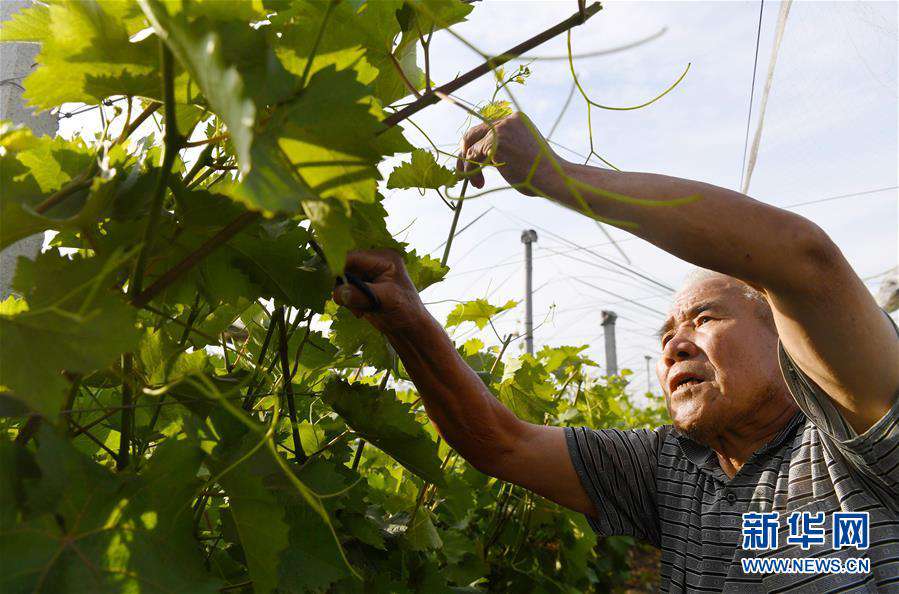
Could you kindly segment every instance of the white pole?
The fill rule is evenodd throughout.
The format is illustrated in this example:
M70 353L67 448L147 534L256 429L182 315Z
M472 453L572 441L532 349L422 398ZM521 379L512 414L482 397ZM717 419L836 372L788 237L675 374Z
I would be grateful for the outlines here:
M525 344L527 353L533 355L533 318L532 289L532 243L537 242L537 233L533 229L522 231L521 240L525 245L526 283L525 291L526 307L525 332Z
M604 332L607 375L618 375L615 329L615 322L618 315L611 311L601 310L602 320L602 324Z

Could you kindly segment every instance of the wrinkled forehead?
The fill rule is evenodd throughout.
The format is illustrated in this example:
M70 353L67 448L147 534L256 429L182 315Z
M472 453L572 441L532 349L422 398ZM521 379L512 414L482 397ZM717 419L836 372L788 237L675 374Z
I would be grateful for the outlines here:
M739 302L745 299L744 294L745 288L739 280L721 275L692 282L682 287L674 296L666 317L666 322L682 319L697 308L706 304L714 304L726 307L738 307Z

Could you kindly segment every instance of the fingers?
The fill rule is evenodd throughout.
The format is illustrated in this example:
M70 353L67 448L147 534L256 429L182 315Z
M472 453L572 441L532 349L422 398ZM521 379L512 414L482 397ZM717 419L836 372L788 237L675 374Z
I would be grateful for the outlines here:
M467 130L463 135L457 154L458 156L456 166L457 172L462 173L469 171L474 165L465 161L468 157L468 150L484 138L487 134L491 132L491 127L485 123L481 123Z
M371 281L375 280L384 273L394 269L398 266L402 265L402 257L397 253L390 250L382 249L384 250L361 250L353 251L347 254L345 266L345 270L356 274L365 280Z
M370 298L359 288L347 283L336 286L332 293L332 297L337 304L347 307L356 317L360 317L365 312L373 311L373 304ZM371 291L379 300L383 301L383 287L373 284L367 285Z
M466 134L466 138L478 138L471 144L464 138L459 153L460 157L457 161L457 171L463 174L463 177L470 177L471 183L478 188L482 188L485 182L483 172L485 164L490 163L492 154L495 150L496 136L492 128L485 124L481 124L484 128L484 132L480 136L467 134L478 127L470 129Z
M466 154L466 158L472 161L481 162L486 161L486 155L483 155L481 150L477 147L471 147ZM483 173L483 169L479 169L471 175L470 181L475 187L479 189L483 188L485 181ZM472 167L475 167L474 163L466 163Z

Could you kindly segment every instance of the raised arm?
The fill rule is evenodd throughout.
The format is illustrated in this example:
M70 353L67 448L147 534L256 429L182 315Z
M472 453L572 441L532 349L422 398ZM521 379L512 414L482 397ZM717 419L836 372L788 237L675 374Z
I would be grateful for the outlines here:
M819 227L803 217L749 198L743 194L701 182L648 173L620 172L566 162L551 150L528 118L518 112L493 124L476 126L465 133L460 154L471 161L488 162L491 152L501 174L525 194L544 196L573 209L634 225L625 229L685 261L735 277L763 291L771 305L781 341L795 362L828 394L857 433L863 433L887 412L899 392L899 344L892 326L837 247ZM473 171L472 182L477 188L484 185L483 173ZM521 187L536 160L529 186ZM471 164L458 162L459 168L472 169ZM613 194L640 202L613 198Z
M364 251L348 254L347 270L365 279L383 306L378 312L368 312L369 299L355 287L344 284L335 290L334 297L337 302L350 308L356 316L362 316L386 336L402 360L421 397L428 415L440 434L460 455L485 474L517 484L573 510L595 516L596 511L579 480L569 456L562 427L538 426L521 420L492 395L479 377L463 360L442 328L426 310L405 270L401 256L391 251Z

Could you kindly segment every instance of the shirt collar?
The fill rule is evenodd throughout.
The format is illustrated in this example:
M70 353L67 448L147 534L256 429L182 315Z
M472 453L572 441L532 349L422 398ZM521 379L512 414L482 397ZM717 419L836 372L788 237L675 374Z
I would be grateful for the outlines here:
M685 457L702 470L708 472L723 482L730 480L720 467L717 457L710 447L697 442L675 428L673 432ZM805 414L801 411L797 411L794 415L773 438L754 453L747 462L756 458L776 448L780 447L789 436L793 435L798 425L806 419Z

